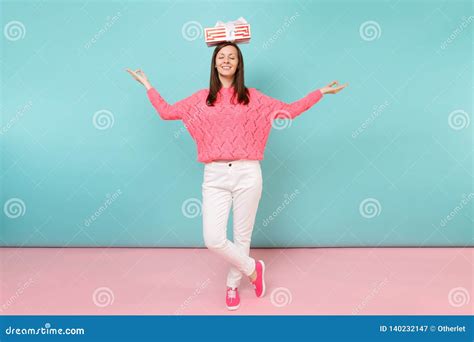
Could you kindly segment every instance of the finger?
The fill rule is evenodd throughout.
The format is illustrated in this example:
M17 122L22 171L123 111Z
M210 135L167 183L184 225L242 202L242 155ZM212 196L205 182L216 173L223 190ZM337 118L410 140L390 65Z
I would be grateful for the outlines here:
M131 74L134 79L140 82L139 79L139 77L132 71L128 72Z
M137 77L133 71L129 70L126 71L130 74L132 74L130 75L136 79Z

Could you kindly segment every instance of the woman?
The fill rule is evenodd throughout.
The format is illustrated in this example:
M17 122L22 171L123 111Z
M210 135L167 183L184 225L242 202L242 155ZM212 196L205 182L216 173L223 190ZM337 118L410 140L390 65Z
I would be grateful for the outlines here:
M167 120L182 120L197 145L198 161L205 163L202 190L203 237L206 247L219 255L232 264L227 277L226 305L231 311L236 309L241 305L238 290L243 273L247 276L254 287L257 298L265 295L265 263L261 260L255 260L249 256L251 237L262 190L262 177L260 165L273 120L279 118L293 119L319 101L324 94L335 94L348 85L339 86L337 81L314 91L298 101L288 104L270 97L253 88L246 88L244 81L244 63L240 48L234 43L226 42L216 46L212 57L209 89L201 89L190 96L171 105L164 100L141 70L127 70L135 79L146 87L148 98L162 119ZM233 224L234 242L229 241L226 236L228 215L233 204Z

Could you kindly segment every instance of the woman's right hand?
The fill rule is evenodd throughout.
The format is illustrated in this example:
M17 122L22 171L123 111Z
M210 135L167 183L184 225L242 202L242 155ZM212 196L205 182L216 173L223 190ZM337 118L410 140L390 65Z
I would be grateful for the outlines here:
M147 90L152 87L147 77L144 72L140 69L135 70L135 71L128 69L125 70L132 75L132 77L140 83L144 85L147 89Z

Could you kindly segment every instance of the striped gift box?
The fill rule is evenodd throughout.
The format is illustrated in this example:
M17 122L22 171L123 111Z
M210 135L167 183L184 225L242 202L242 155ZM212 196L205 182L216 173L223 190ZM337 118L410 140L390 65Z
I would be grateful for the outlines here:
M250 24L235 24L233 32L227 32L227 28L224 26L220 26L208 28L204 28L205 36L205 41L208 46L216 45L222 42L229 41L233 41L236 43L246 43L251 39Z

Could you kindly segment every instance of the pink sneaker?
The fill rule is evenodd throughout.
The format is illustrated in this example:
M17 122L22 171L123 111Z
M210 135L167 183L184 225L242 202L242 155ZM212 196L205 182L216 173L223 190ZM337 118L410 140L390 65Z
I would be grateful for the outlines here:
M239 308L240 304L240 299L238 291L238 288L235 288L227 287L226 296L226 304L228 309L231 310L236 310Z
M265 281L264 277L265 271L265 265L263 261L259 259L256 263L256 271L257 275L256 279L252 283L254 287L255 291L257 297L263 297L265 293Z

